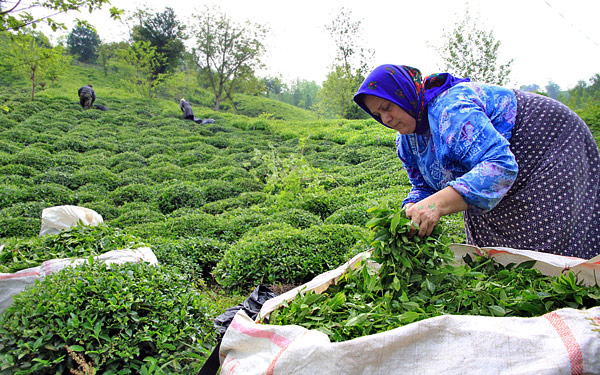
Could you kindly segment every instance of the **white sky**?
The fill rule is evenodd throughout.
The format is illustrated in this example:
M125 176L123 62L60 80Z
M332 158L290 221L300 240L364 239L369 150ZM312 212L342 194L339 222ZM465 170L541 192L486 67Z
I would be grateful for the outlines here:
M232 19L239 22L247 20L267 26L271 30L265 42L266 53L263 59L267 69L257 72L261 76L281 76L287 83L298 78L313 81L321 85L333 62L335 54L333 40L325 29L342 7L351 10L352 19L361 21L363 46L373 51L372 66L388 63L411 65L420 69L424 75L439 72L441 62L434 48L440 46L443 32L452 30L460 19L459 15L468 7L470 15L481 20L480 27L493 31L495 39L500 41L500 64L513 59L510 87L518 88L522 85L537 84L542 88L552 81L565 90L600 73L600 0L419 0L366 1L362 0L221 0L217 2L205 0L167 2L155 0L112 0L111 5L130 12L143 6L160 13L167 6L173 8L180 21L189 25L191 15L200 12L204 5L216 5ZM96 27L103 42L121 41L127 38L128 30L122 23L108 19L108 7L93 13L68 13L87 20ZM71 17L54 17L65 23L70 31L74 25L68 21Z

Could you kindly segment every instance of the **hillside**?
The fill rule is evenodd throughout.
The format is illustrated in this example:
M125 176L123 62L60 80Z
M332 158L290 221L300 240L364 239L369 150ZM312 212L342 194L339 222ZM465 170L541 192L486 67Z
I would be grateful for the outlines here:
M253 97L241 98L238 110L256 117L204 108L194 96L186 98L193 103L196 117L213 118L216 123L202 126L182 119L177 100L143 99L121 89L116 82L104 81L100 71L94 68L74 67L68 81L39 92L31 103L27 88L5 87L0 94L0 105L9 110L0 114L0 245L0 272L14 272L54 257L83 256L118 248L119 244L145 244L155 253L161 266L158 276L152 271L127 270L138 276L113 292L110 285L103 284L93 287L106 292L89 295L90 285L61 290L75 275L63 275L42 285L52 290L43 304L56 307L47 309L57 322L64 313L64 323L54 323L57 333L45 336L44 344L57 350L36 350L23 356L58 361L46 369L64 369L76 366L70 358L59 360L59 355L66 356L61 330L68 333L67 343L85 342L84 357L103 369L143 369L145 355L163 365L166 373L198 370L215 341L212 319L245 298L259 282L276 289L299 284L340 264L365 247L360 238L366 233L367 207L382 201L400 202L411 187L394 151L394 133L372 121L316 120L302 111ZM86 331L76 334L67 322L72 313L86 319L106 313L89 309L90 300L103 305L124 291L150 282L158 277L171 280L159 286L180 285L180 297L155 285L144 292L162 293L163 297L148 296L144 298L159 317L150 321L186 321L179 336L166 334L171 328L142 320L129 328L133 332L149 329L164 334L171 350L147 349L133 337L119 342L120 352L115 351L114 331L105 331L106 342L96 342ZM39 238L42 209L58 205L75 205L93 209L103 217L105 223L97 229L80 230ZM32 314L42 290L31 290L4 313L12 319L2 327L6 339L26 329L31 333L47 331L47 315ZM83 110L78 103L76 82L93 83L98 96L96 103L108 106L109 111ZM459 240L462 233L459 215L447 219ZM86 271L89 275L105 275L115 271L94 268ZM123 305L125 317L138 312L139 306ZM171 315L181 307L190 316L175 319ZM7 364L15 360L8 351L0 354ZM105 327L118 313L102 318ZM172 362L179 352L188 353L178 362ZM117 353L142 352L131 358ZM21 369L38 367L21 361ZM95 276L93 280L101 283L105 276ZM162 304L165 299L179 308ZM106 350L104 355L93 353Z

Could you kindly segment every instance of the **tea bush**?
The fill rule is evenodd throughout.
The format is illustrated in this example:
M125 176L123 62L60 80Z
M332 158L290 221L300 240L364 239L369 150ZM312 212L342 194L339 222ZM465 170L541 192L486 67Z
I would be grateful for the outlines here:
M37 235L40 231L41 219L32 218L24 217L12 217L0 215L0 237L29 237Z
M350 251L358 240L362 232L360 228L347 225L321 225L302 230L298 229L282 229L258 233L254 236L246 236L226 251L222 259L217 265L214 272L217 281L222 285L228 288L237 288L264 283L270 284L281 283L301 284L324 272L332 269L347 261Z
M0 167L0 175L19 175L25 177L31 177L37 175L39 172L35 169L31 167L25 165L19 164L9 164ZM8 160L8 158L5 159Z
M109 195L112 201L116 206L120 206L126 203L131 202L147 202L151 201L155 193L154 187L147 184L130 184L128 185L119 187L111 192Z
M73 190L89 183L92 183L104 186L110 190L116 189L118 187L122 184L117 175L104 166L95 164L86 165L73 174L73 186L70 186Z
M201 188L202 194L205 199L204 203L212 202L237 196L240 192L242 188L238 188L231 183L226 180L207 180L203 181L199 181L198 184Z
M199 279L206 280L212 280L211 272L222 257L223 253L229 248L228 244L209 237L189 237L176 240L160 237L156 237L149 240L152 249L158 260L160 265L166 265L177 268L179 272L191 282L198 282Z
M214 215L224 213L224 212L239 208L246 208L263 203L267 200L267 194L259 191L247 191L249 192L244 192L237 196L208 203L202 206L202 211Z
M14 185L9 184L0 185L0 210L11 206L16 203L29 201L30 194L29 191L26 191L19 186Z
M167 184L160 189L160 193L157 198L157 203L159 208L162 213L167 214L172 212L180 208L185 207L197 208L201 207L206 203L207 199L202 185L189 182L176 182L172 184Z
M111 220L111 225L123 228L133 225L160 221L165 219L162 213L146 204L139 208L140 204L126 204L119 209L119 216Z
M333 214L326 218L324 222L328 224L348 224L357 226L364 227L369 219L369 214L368 216L367 209L369 208L369 204L362 202L364 203L357 203L346 206L336 210Z
M287 209L279 210L270 216L273 221L277 223L286 223L292 225L293 227L302 229L310 227L314 225L319 225L323 223L320 217L310 212L301 209L293 208Z
M90 362L99 374L139 373L146 364L145 360L150 357L167 373L197 373L210 351L202 343L209 343L216 337L211 321L218 313L209 309L204 296L183 276L166 268L143 263L107 265L101 261L77 267L68 267L62 271L50 275L42 282L16 296L13 303L0 317L0 361L5 372L25 374L64 374L79 367L66 352L66 344Z
M67 205L71 205L75 202L74 198L73 193L68 187L54 183L41 183L43 184L35 185L30 188L30 195L35 198L44 202L48 206Z

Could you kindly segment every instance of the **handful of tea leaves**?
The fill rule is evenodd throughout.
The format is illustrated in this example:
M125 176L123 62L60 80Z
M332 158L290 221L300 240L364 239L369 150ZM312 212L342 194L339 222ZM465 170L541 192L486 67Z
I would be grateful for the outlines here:
M541 315L563 307L586 308L600 305L600 285L587 287L578 282L572 270L555 277L546 276L532 267L535 262L526 262L504 266L495 262L491 258L465 256L465 265L453 266L454 256L449 247L449 239L439 224L430 237L423 238L411 235L411 223L403 210L386 207L374 207L369 210L373 218L366 224L371 230L370 242L373 248L371 260L363 260L360 266L347 272L333 285L321 294L310 293L300 294L270 315L270 323L282 325L293 324L324 332L334 341L338 342L389 330L420 320L445 314L528 317ZM374 267L373 261L380 267Z

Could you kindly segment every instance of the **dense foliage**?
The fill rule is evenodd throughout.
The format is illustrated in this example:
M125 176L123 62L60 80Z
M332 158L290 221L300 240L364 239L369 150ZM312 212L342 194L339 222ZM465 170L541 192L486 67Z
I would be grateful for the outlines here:
M180 275L165 268L144 263L116 265L106 265L100 261L74 268L70 267L49 277L17 296L12 306L3 313L0 328L0 373L41 374L68 373L68 369L78 369L78 364L67 354L66 345L79 354L101 374L144 373L151 363L158 363L166 373L192 373L199 370L207 355L216 333L212 326L212 320L218 312L211 308L212 303Z

